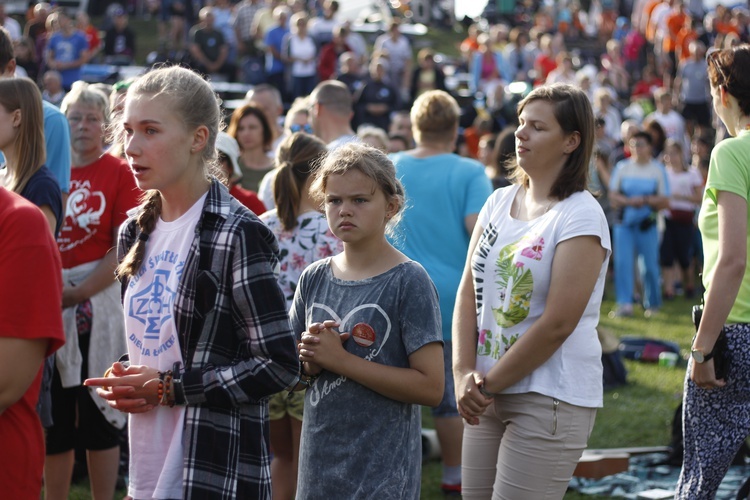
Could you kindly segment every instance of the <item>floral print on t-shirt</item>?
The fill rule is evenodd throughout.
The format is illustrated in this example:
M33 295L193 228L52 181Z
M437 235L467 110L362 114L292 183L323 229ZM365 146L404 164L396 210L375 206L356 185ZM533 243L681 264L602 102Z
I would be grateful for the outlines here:
M297 226L288 232L283 229L276 210L272 210L263 214L260 218L273 232L278 240L280 252L280 270L278 281L287 302L287 306L291 307L298 281L304 269L315 261L341 253L343 249L343 243L330 231L327 221L321 212L307 212L300 215L297 220Z
M499 338L495 338L491 329L483 329L479 330L478 347L478 355L491 357L497 359L514 344L519 337L518 333L507 336L502 333L504 329L512 327L524 321L529 315L531 297L533 292L534 282L532 273L527 265L529 261L540 261L543 255L545 243L544 238L533 233L526 235L516 242L505 246L499 252L495 267L495 281L499 295L499 302L498 307L490 307L495 321L500 328ZM492 244L495 240L490 241L484 237L480 244ZM486 233L490 234L494 233L494 228L490 227Z

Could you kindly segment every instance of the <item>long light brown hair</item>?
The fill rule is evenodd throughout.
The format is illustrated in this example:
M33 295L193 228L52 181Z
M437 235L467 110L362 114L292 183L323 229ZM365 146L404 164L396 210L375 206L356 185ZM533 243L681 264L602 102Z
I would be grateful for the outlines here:
M7 162L7 171L9 175L9 183L6 187L10 190L20 194L30 179L46 161L46 153L43 121L42 96L36 84L28 78L12 78L0 80L0 104L9 114L19 109L21 113L21 119L14 142L14 163Z
M174 66L154 70L139 78L128 90L128 99L140 96L147 96L153 99L169 99L171 110L177 115L188 130L193 130L200 126L206 126L210 132L205 148L201 151L206 176L219 171L215 142L222 122L218 98L208 83L198 74L182 67ZM120 279L134 276L142 265L146 250L146 241L154 229L162 208L161 192L154 190L145 192L136 220L141 235L117 267L116 274Z

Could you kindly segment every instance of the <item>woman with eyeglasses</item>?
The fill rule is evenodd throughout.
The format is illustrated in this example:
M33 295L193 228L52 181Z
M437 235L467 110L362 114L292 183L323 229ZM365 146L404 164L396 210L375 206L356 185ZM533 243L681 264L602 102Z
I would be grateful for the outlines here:
M683 414L684 442L684 460L675 498L713 498L736 453L750 432L750 273L746 272L748 265L748 200L750 196L750 45L745 44L708 53L708 73L714 110L731 137L719 142L711 152L709 171L699 217L699 226L704 248L703 284L705 288L703 314L693 343L685 381ZM716 358L729 361L725 373L717 373ZM717 353L715 347L722 332L726 339L726 348Z
M70 125L72 161L70 193L58 241L62 262L64 281L62 311L66 343L57 353L52 381L52 414L54 425L47 431L47 455L45 465L45 486L48 498L67 498L74 464L74 450L79 445L87 450L89 476L93 498L110 498L114 495L120 459L120 431L126 424L126 416L105 403L92 391L82 385L83 379L101 374L126 351L125 320L120 300L120 287L114 276L117 261L115 249L118 229L127 217L127 211L137 206L141 193L126 162L120 158L104 152L106 130L110 116L109 97L85 82L76 82L62 102L61 108Z

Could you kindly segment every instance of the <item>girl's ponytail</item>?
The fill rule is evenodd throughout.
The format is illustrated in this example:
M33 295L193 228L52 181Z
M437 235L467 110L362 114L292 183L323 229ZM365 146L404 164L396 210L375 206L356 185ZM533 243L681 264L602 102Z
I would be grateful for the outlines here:
M294 166L291 161L287 161L279 162L278 169L274 184L274 193L275 201L278 217L284 230L292 230L296 225L297 213L299 209L301 196L301 186L294 171Z
M302 202L302 198L308 195L305 186L318 163L326 153L326 146L320 139L302 132L297 132L286 138L279 147L276 160L276 167L278 171L274 183L274 197L278 217L284 230L288 231L296 228L299 208Z
M144 201L136 221L140 231L139 237L120 263L115 272L117 279L129 278L135 275L142 265L146 250L146 242L149 236L153 231L161 211L162 205L161 194L156 190L150 190L144 196Z

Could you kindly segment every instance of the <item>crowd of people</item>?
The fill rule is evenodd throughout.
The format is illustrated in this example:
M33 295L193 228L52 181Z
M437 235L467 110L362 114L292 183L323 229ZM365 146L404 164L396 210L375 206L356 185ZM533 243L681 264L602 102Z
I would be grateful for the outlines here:
M694 340L685 386L685 460L677 498L710 497L750 427L741 393L746 390L747 254L748 171L750 17L744 9L704 11L697 1L663 0L518 3L469 25L454 61L414 47L395 19L371 45L346 22L337 21L338 1L216 0L198 3L167 0L146 3L162 42L147 73L112 85L82 81L82 67L93 62L127 65L142 57L128 23L130 3L107 8L104 41L85 13L74 14L42 2L31 5L24 26L0 9L0 197L0 277L31 284L33 297L0 286L0 406L0 437L10 443L23 429L34 441L0 456L0 482L17 498L45 497L67 499L75 463L85 461L93 497L111 499L124 470L130 498L234 497L239 498L419 498L421 478L420 405L431 407L442 454L441 489L446 494L474 498L562 497L591 432L602 397L601 347L596 333L606 279L614 279L615 317L658 314L664 299L704 296L705 317ZM222 80L252 84L238 108L225 110L209 82ZM729 339L730 371L713 372L718 333ZM448 86L448 77L465 74L466 88ZM367 449L368 465L351 459L358 449ZM705 443L720 428L722 447Z

